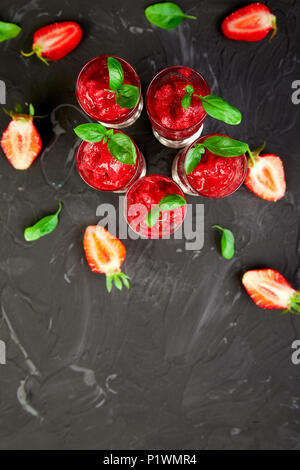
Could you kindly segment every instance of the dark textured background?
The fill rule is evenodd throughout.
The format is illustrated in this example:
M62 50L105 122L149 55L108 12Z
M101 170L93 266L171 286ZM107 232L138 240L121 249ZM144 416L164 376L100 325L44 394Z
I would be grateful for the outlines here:
M256 267L272 267L282 272L295 288L300 288L299 204L300 138L299 107L291 103L292 81L300 78L300 5L298 1L282 0L266 2L278 18L278 36L270 43L266 40L252 44L230 41L221 35L219 27L222 18L245 2L230 0L180 0L185 11L198 17L198 21L185 20L178 29L169 32L153 28L144 18L143 9L149 1L41 0L22 1L0 0L0 19L18 23L24 28L19 38L0 44L0 78L6 82L9 108L16 101L33 101L38 114L48 114L49 118L35 121L43 139L43 153L27 172L18 172L11 167L1 151L0 166L0 287L1 293L0 338L7 343L7 366L0 366L0 448L95 449L207 449L300 448L300 368L291 363L291 342L300 336L300 318L289 316L281 317L278 311L265 311L255 306L243 289L240 277L245 270ZM77 144L72 128L86 119L77 106L74 92L75 80L81 67L88 59L102 53L116 54L127 59L136 67L145 89L154 74L166 65L183 64L196 68L207 78L212 90L240 108L243 113L243 123L235 128L207 118L204 131L225 132L256 147L267 140L267 151L282 156L285 165L288 191L284 199L275 204L258 199L244 187L232 196L219 201L190 198L190 203L205 202L205 244L201 252L184 251L184 241L128 240L126 244L128 253L124 269L133 279L130 291L107 293L103 276L93 274L87 266L82 249L82 238L85 225L97 223L96 208L102 202L118 203L118 194L100 194L86 186L75 171L74 158ZM62 20L77 20L83 27L84 39L78 48L62 61L47 67L34 58L25 60L18 52L22 48L29 51L34 30L46 24ZM157 172L169 175L171 163L176 151L162 147L154 138L145 112L129 131L145 155L150 173ZM56 210L59 201L64 202L59 227L51 235L31 244L24 242L22 230L40 217ZM229 262L220 257L218 237L210 228L213 223L232 228L237 240L237 255ZM0 118L0 130L4 130L9 120L3 113Z

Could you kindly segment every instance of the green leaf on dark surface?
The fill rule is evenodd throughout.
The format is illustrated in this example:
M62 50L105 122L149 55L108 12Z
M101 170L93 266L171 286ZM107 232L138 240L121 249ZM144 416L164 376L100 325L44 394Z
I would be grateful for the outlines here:
M228 137L218 136L213 136L205 139L202 145L208 150L212 153L218 156L227 157L236 157L244 154L249 150L248 144L232 139Z
M235 247L235 241L233 233L228 229L223 228L217 225L214 225L213 228L217 228L218 229L222 232L221 239L221 250L222 256L226 259L231 259L234 255L235 250L234 245Z
M193 170L194 172L194 170L200 162L203 154L205 153L205 149L203 145L201 144L195 144L195 146L190 149L187 154L185 160L185 171L188 176Z
M0 42L2 42L9 39L15 38L20 33L21 29L20 27L14 24L1 21L0 22Z
M78 137L85 141L89 142L94 143L100 142L104 137L105 136L107 131L105 127L103 125L99 123L85 123L87 124L82 124L73 129L75 130L74 131Z
M49 215L41 219L32 226L25 229L24 233L24 237L26 241L34 241L52 232L56 227L58 223L58 216L60 212L62 207L61 203L59 203L59 207L56 213L52 215Z
M117 90L123 84L124 80L124 72L122 66L118 60L112 57L108 57L107 62L108 69L109 75L109 85L112 90Z
M130 109L134 108L137 104L139 100L139 88L136 86L127 84L123 84L125 85L120 86L117 91L115 95L115 99L117 104L121 107L123 108Z
M112 156L122 163L131 165L135 165L137 157L136 148L129 136L122 133L115 133L109 140L107 146L109 151Z
M145 9L145 15L148 21L158 27L169 30L175 28L180 25L180 24L184 18L196 19L196 17L190 15L186 15L178 5L172 2L165 2L151 5Z
M241 123L242 116L239 110L224 100L220 97L216 95L208 95L204 97L200 97L199 95L194 95L202 99L202 105L205 110L207 114L214 118L222 121L228 124L237 125Z

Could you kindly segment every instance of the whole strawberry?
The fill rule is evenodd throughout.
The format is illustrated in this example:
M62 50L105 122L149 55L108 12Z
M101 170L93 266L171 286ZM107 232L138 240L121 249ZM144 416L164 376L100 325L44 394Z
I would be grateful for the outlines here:
M276 18L267 6L261 3L253 3L236 11L228 16L223 22L221 26L225 36L231 39L252 42L258 41L266 37L269 32L273 30L271 38L275 36L276 32Z
M29 114L23 114L20 105L16 105L14 111L10 111L4 110L12 119L7 128L3 133L1 139L1 147L8 160L15 169L21 170L25 170L29 168L40 152L42 145L40 136L33 123L34 115L34 109L32 104L29 105Z
M36 54L39 59L43 61L47 65L49 65L48 60L55 61L59 60L68 54L74 49L75 49L82 39L82 30L78 23L67 21L69 22L63 22L51 24L38 29L34 34L33 40L32 51L28 53L21 52L23 56L28 57Z

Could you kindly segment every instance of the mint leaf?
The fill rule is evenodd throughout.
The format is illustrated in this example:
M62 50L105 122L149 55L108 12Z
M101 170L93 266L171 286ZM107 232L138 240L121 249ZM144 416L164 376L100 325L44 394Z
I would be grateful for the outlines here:
M194 93L194 89L191 85L187 85L185 88L186 93L190 95L192 95Z
M184 109L188 109L191 103L191 96L189 94L185 94L182 99L181 104L181 105Z
M154 206L148 213L146 217L146 223L149 228L152 228L155 224L159 217L160 211L160 209L158 205L156 206Z
M222 121L228 124L235 125L240 124L242 117L241 113L238 109L231 105L220 97L215 95L208 95L204 97L200 97L199 95L194 95L202 99L202 105L205 110L207 114L214 118Z
M75 130L74 131L78 137L87 142L89 142L94 143L99 142L103 139L106 134L107 130L106 129L102 124L98 123L88 123L86 124L82 124L73 129Z
M202 144L205 148L215 155L225 157L235 157L245 154L249 149L248 144L232 139L228 137L218 136L213 136L205 139L205 140Z
M136 150L135 146L129 136L122 133L115 133L110 139L107 145L109 151L112 156L122 163L131 165L135 165L137 157Z
M0 21L0 42L2 42L6 40L11 39L15 37L20 33L21 29L20 27L14 24Z
M205 147L201 144L195 144L195 146L189 150L186 156L185 161L185 171L188 176L197 166L201 160L202 154L205 153Z
M131 109L135 107L137 104L139 100L139 88L136 86L127 84L123 84L125 85L120 86L117 91L115 97L116 102L120 107L125 108Z
M56 227L58 223L58 216L60 212L62 207L61 203L59 203L59 207L56 213L52 215L47 216L41 219L36 223L32 226L25 229L24 233L24 237L26 241L34 241L52 232Z
M223 228L217 225L214 225L213 228L217 228L218 229L222 232L221 241L221 250L222 256L226 259L231 259L234 255L235 249L234 244L235 246L235 241L233 233L228 229Z
M116 59L112 57L108 57L107 62L108 69L109 75L109 85L112 90L116 90L123 84L124 80L124 72L122 67L119 61Z
M145 15L148 21L158 27L169 30L177 27L181 23L184 18L196 19L196 17L184 14L180 7L176 4L172 2L165 2L151 5L145 9Z
M159 207L161 211L171 211L186 204L186 199L181 196L177 194L171 194L162 198L159 203Z

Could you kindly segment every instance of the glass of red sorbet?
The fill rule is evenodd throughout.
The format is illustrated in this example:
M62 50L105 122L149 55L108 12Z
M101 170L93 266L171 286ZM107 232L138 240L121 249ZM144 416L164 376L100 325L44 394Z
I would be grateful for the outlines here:
M200 138L188 147L181 150L174 159L172 166L172 176L174 180L186 194L193 195L200 195L209 198L222 198L230 195L236 191L243 183L247 172L247 158L245 154L239 156L227 158L218 156L214 154L206 149L204 154L202 155L201 160L193 171L187 175L185 169L185 160L189 151L195 144L204 142L209 137L217 136L228 137L223 134L208 134Z
M162 175L147 175L135 182L128 191L125 198L124 209L125 218L128 224L134 232L146 238L158 239L159 238L169 238L172 233L181 226L186 214L186 199L183 192L177 184L171 179ZM178 207L173 210L161 211L155 224L150 228L147 224L147 215L151 209L155 208L163 198L170 195L177 195L184 199L185 205Z
M102 191L124 192L139 178L145 175L146 171L146 163L143 155L131 138L135 146L137 156L135 165L126 164L119 161L110 154L106 143L101 142L93 143L83 141L80 145L77 152L76 162L78 173L87 184L93 188ZM125 134L121 131L115 131L115 132Z
M143 99L141 91L141 84L138 75L132 66L123 59L115 56L101 55L90 60L82 69L79 74L76 85L76 94L78 102L83 110L91 117L107 127L112 127L118 129L130 126L139 118L143 108ZM139 99L135 107L131 109L119 106L116 102L115 93L110 91L108 64L109 56L115 59L121 64L124 74L124 84L132 85L138 87L139 91Z
M192 86L195 93L201 96L205 96L210 94L210 90L209 86L201 74L191 68L183 66L174 66L164 69L155 76L149 85L146 96L146 105L149 118L151 122L154 135L163 145L174 148L180 148L190 144L200 136L202 132L206 113L199 98L192 96L191 103L188 109L184 109L181 104L182 98L186 94L185 87L189 85Z

